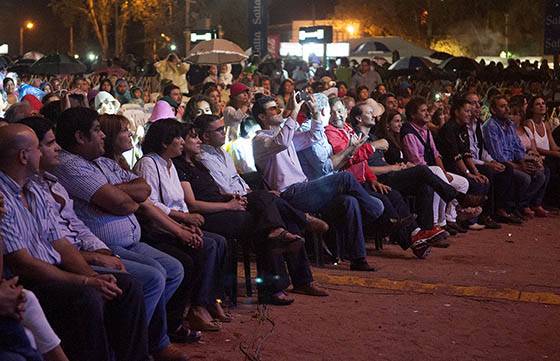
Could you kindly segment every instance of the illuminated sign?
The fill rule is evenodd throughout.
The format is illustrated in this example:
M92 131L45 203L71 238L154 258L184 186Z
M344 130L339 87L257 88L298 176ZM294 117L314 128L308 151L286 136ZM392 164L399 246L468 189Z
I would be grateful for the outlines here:
M190 37L191 43L195 43L203 41L206 41L218 38L218 35L216 29L205 29L201 30L197 30L191 31L191 35Z
M332 43L332 37L333 31L332 26L314 26L312 27L301 27L299 30L299 42L303 44L304 43Z

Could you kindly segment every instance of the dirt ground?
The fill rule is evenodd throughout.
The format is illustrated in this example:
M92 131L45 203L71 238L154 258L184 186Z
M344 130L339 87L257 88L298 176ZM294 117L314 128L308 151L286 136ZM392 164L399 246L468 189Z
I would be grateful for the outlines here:
M300 361L333 360L560 360L560 216L552 218L531 220L523 226L505 226L500 230L474 232L451 238L449 249L435 249L427 260L417 260L410 251L406 252L395 246L386 246L380 254L373 252L368 260L380 269L372 273L350 272L347 265L313 269L315 279L331 293L326 299L297 295L293 305L286 307L270 307L259 314L268 316L274 325L257 317L256 300L241 297L239 306L233 310L235 321L225 325L220 333L205 334L199 344L183 346L192 360L250 360L240 351L240 345L247 347L253 356L257 345L261 347L260 360L296 360Z

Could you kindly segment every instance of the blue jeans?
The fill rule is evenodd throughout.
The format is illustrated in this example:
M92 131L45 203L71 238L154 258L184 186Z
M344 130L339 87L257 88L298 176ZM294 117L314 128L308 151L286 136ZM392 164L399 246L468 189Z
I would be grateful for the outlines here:
M170 342L167 332L167 327L166 304L179 286L184 277L184 271L181 263L172 257L144 243L138 242L126 248L116 246L112 247L113 252L121 257L123 263L127 271L142 283L146 308L147 319L150 325L149 329L150 337L150 350L160 350L167 346ZM151 344L157 341L157 344Z
M532 207L541 206L543 201L547 183L547 179L546 168L542 170L530 175L520 170L515 169L513 172L514 179L514 183L516 186L516 192L518 196L518 204L519 208Z
M319 178L312 181L294 184L284 191L280 196L292 206L305 212L324 214L333 227L332 231L336 236L337 242L344 256L351 260L355 260L365 257L365 240L363 232L363 224L371 224L383 214L384 208L383 204L380 200L369 195L365 189L358 183L353 175L347 172L341 172Z

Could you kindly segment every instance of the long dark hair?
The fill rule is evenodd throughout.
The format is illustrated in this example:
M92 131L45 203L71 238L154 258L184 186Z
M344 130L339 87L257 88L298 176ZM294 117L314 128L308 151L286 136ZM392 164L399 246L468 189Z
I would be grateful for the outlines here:
M284 88L285 84L289 82L290 83L293 85L295 85L293 80L290 79L286 79L281 82L278 92L278 96L279 95L283 97L286 95L284 91ZM295 87L294 90L295 92Z
M99 84L99 91L102 91L102 88L103 84L108 83L110 86L110 90L108 92L112 95L114 95L114 87L110 79L109 78L105 78L101 80Z
M390 143L397 147L400 151L402 149L401 140L399 135L394 133L395 132L390 131L390 124L393 118L397 115L401 116L402 120L402 116L398 111L390 110L392 111L387 111L382 115L380 120L376 127L375 132L376 136L380 139L384 138Z
M544 97L540 96L534 96L536 97L532 97L528 102L526 113L526 119L533 119L534 114L533 109L534 106L536 101L539 99L541 99L545 100ZM545 120L546 122L546 118L545 116ZM546 100L545 103L546 105Z

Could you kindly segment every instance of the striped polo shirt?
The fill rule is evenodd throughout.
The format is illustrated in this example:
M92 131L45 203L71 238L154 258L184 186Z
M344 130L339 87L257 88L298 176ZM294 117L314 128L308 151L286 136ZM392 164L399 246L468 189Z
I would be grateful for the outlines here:
M114 160L103 157L91 161L62 149L59 156L61 164L51 172L58 178L59 183L64 187L74 202L74 209L79 218L88 226L91 231L109 247L115 246L128 247L140 240L140 226L137 219L133 213L125 216L110 214L91 203L92 196L102 187L107 184L117 185L138 178L134 173L123 170Z
M57 228L57 218L54 211L48 202L44 191L35 182L29 181L22 187L6 174L0 170L0 190L4 195L6 213L0 223L0 230L3 240L5 253L9 254L25 249L33 257L50 264L57 265L61 263L61 256L54 248L52 243L57 240L63 238ZM25 207L23 201L25 195L29 208Z

